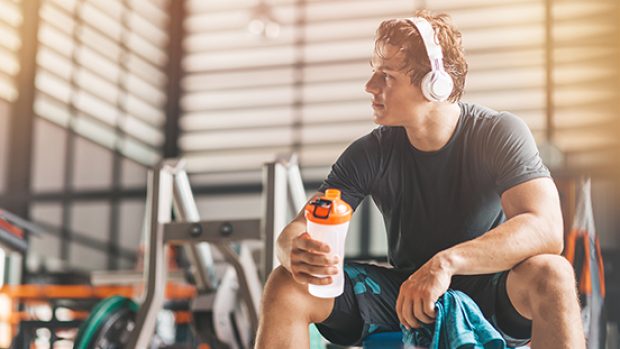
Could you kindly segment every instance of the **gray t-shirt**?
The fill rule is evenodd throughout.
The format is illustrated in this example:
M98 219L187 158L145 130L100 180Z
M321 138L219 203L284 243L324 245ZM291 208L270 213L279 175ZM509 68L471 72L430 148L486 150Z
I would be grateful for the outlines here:
M388 241L388 260L396 268L416 269L438 252L457 244L478 237L506 220L501 205L501 194L511 187L534 178L551 176L549 171L542 162L534 140L526 124L515 115L505 112L498 112L478 105L460 102L461 113L455 131L446 145L436 152L422 152L412 146L408 139L404 128L381 126L351 144L332 167L331 171L319 190L323 191L328 188L337 188L341 190L343 199L355 209L366 195L370 195L383 215Z

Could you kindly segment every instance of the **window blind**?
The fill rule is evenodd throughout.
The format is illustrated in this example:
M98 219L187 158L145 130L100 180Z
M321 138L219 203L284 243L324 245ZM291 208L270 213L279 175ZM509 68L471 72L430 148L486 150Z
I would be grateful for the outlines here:
M15 79L20 69L20 65L17 54L21 46L21 41L19 31L23 18L20 7L20 1L16 0L0 0L0 99L10 102L15 101L18 95Z
M613 163L618 164L617 154L620 150L620 145L617 134L620 130L620 105L618 101L620 97L620 66L620 45L618 39L620 35L619 2L606 0L584 1L571 1L553 2L552 15L554 24L553 31L553 104L554 109L553 128L553 140L566 155L567 166L585 168L608 168Z
M164 141L163 125L165 121L164 108L166 97L164 91L166 80L164 69L167 59L166 47L169 35L165 32L168 16L164 10L167 1L131 0L127 1L58 0L43 0L40 9L39 44L37 56L36 93L34 108L36 115L61 126L70 129L75 133L110 149L118 151L126 157L145 165L153 165L161 156L161 147Z

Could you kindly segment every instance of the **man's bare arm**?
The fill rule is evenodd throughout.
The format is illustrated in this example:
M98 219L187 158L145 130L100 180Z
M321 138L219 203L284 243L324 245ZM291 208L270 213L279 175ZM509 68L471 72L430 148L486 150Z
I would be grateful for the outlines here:
M401 323L407 327L418 327L420 322L431 323L435 315L434 303L448 289L452 275L469 275L493 273L510 269L523 260L536 255L548 253L557 255L561 252L563 243L562 220L557 190L552 180L545 178L541 178L522 183L506 191L502 196L502 206L507 217L507 221L477 238L454 246L438 253L409 277L401 286L395 309Z
M439 263L448 267L452 275L468 275L492 273L510 269L520 262L530 257L541 254L560 254L563 248L563 224L558 193L553 181L548 178L538 178L518 185L504 192L501 199L503 209L507 219L504 223L475 239L457 245L441 252L435 257Z

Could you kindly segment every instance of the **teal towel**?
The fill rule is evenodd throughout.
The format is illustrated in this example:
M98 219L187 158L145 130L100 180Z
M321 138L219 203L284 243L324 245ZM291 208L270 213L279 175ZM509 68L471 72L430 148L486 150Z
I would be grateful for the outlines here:
M460 291L448 290L437 302L435 306L436 312L435 324L424 325L420 328L408 330L401 324L401 328L403 332L403 343L407 346L419 346L431 349L504 349L508 347L500 334L484 317L476 303L468 296Z

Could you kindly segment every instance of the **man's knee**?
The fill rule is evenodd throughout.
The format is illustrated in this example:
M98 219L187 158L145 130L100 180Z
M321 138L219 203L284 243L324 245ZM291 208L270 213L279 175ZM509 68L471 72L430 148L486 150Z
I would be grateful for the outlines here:
M535 313L544 313L556 306L558 302L563 303L567 301L576 302L576 288L574 272L570 263L562 256L546 254L532 257L522 262L513 268L509 276L510 284L513 289L511 298L520 303L522 307L528 315Z
M333 299L324 299L315 297L309 294L307 289L307 285L303 285L295 281L289 271L280 265L272 271L264 288L262 305L263 311L270 310L281 312L294 312L301 316L306 317L309 322L321 322L330 314L334 303Z
M265 286L263 296L263 302L266 304L275 305L279 303L286 303L299 297L302 296L300 291L300 285L292 277L289 271L281 266L277 266L270 274Z
M530 282L529 286L534 286L533 290L542 295L546 295L555 291L575 288L575 278L572 266L564 257L557 255L546 254L532 257L524 261L515 267L514 270Z

